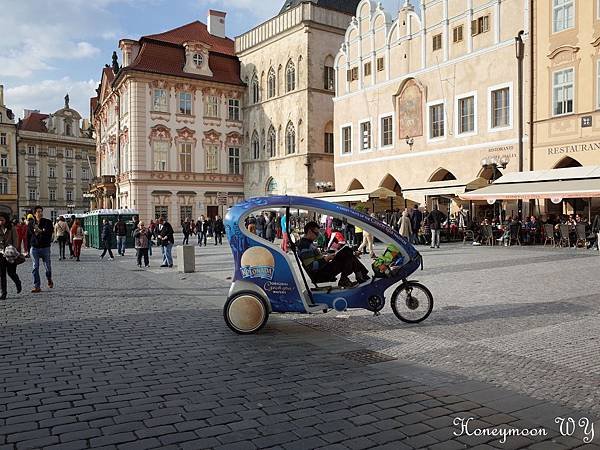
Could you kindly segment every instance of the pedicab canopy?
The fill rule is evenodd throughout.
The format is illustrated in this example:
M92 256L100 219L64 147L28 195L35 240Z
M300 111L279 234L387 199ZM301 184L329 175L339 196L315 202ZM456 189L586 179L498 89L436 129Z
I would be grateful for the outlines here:
M233 282L248 282L248 286L258 286L263 292L267 292L274 312L306 312L306 307L297 299L303 296L297 287L302 286L295 269L290 265L295 264L294 258L286 255L279 247L253 234L246 229L244 220L251 214L265 210L284 209L290 214L298 210L312 211L338 218L343 218L371 233L377 238L386 243L393 243L398 246L403 257L402 276L408 276L421 265L421 257L417 250L403 237L381 221L353 209L337 204L313 198L293 196L254 197L229 209L225 217L225 228L234 258L235 268Z

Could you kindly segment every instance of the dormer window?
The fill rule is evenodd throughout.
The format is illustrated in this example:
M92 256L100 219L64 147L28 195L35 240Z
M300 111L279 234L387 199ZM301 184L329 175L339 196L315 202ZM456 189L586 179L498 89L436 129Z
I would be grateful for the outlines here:
M203 64L203 55L199 53L195 53L193 56L193 61L195 65L199 67L200 66Z

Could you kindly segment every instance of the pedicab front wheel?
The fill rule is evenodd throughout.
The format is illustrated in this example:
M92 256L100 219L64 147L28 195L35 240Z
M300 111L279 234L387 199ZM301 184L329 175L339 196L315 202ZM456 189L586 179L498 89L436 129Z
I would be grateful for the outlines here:
M409 281L402 284L395 289L391 298L391 306L393 311L397 318L407 323L418 323L426 319L430 314L433 308L433 297L430 291L423 285L414 281Z
M269 312L266 301L258 295L252 292L241 292L229 298L225 304L223 312L225 321L229 328L233 331L239 334L252 334L257 332L267 323Z

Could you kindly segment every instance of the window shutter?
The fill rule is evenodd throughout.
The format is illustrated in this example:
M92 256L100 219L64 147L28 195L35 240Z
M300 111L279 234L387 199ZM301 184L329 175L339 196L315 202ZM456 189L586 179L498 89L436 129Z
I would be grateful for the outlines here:
M477 36L475 35L479 34L478 27L478 21L477 19L471 21L471 32L472 36Z
M348 82L352 81L351 76L352 78L352 70L350 69L348 70L347 71L347 80Z

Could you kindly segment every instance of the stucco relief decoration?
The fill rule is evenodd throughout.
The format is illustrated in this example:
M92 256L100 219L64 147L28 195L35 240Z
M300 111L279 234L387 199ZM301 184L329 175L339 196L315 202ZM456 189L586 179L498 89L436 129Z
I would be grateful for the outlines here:
M223 95L223 91L221 89L213 88L203 88L202 91L203 96L216 96L220 97Z
M126 126L121 132L120 137L120 141L123 146L129 142L128 128Z
M407 137L423 136L423 118L422 114L423 92L415 80L409 80L402 89L399 95L396 96L396 107L398 119L398 127L399 131L398 136L399 139L404 139Z
M210 130L204 133L204 137L202 141L203 144L220 144L220 140L221 134L213 129Z
M231 132L226 135L226 144L229 145L238 146L243 144L243 136L239 133L235 132Z
M194 100L196 100L196 92L198 89L193 85L189 83L177 83L176 85L175 83L175 88L176 92L187 92L192 93L193 99Z
M181 142L191 142L195 146L197 142L197 140L195 136L195 131L187 127L184 127L176 130L177 134L177 136L175 137L175 141L177 144Z
M172 85L170 82L163 80L154 80L151 82L149 82L150 92L151 97L152 95L152 90L155 89L164 89L168 91L169 91Z
M110 135L109 138L108 142L111 153L115 148L116 146L116 135L112 134L114 135Z
M570 62L575 61L576 55L580 48L576 46L566 45L562 45L554 50L546 56L552 61L552 65L554 66Z
M172 140L170 129L168 127L159 124L152 127L149 136L149 142L151 146L152 141L157 140L168 141L170 145Z

